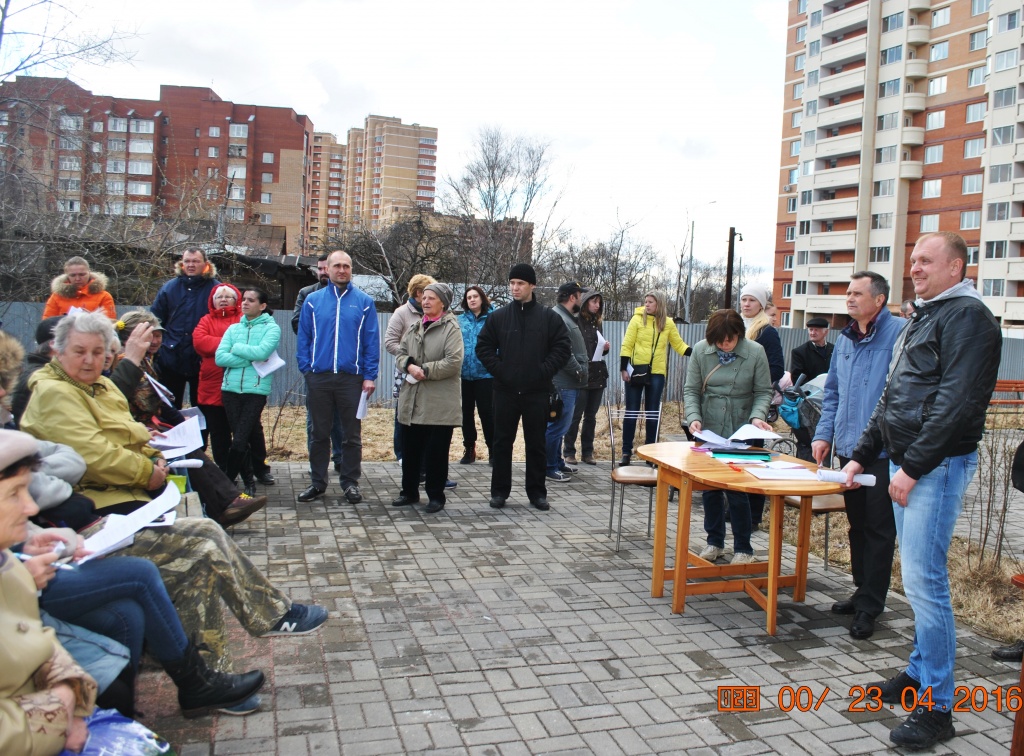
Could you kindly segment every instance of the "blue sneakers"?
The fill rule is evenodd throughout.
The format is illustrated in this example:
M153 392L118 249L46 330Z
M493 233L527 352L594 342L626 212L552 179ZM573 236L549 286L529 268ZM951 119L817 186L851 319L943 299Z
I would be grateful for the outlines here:
M269 637L291 635L299 635L311 633L327 621L328 611L321 606L293 603L290 609L274 627L262 637Z

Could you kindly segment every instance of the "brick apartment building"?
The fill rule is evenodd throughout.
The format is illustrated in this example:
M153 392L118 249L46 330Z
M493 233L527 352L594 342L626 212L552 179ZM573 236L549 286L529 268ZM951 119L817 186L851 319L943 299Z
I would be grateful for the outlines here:
M863 268L883 274L892 284L891 309L913 296L908 259L919 234L948 229L962 234L970 247L967 275L975 280L989 308L1005 325L1024 324L1024 118L1021 90L1022 3L1005 0L789 0L789 8L774 287L774 299L782 312L782 324L800 328L812 316L831 317L835 326L845 325L845 293L850 274Z

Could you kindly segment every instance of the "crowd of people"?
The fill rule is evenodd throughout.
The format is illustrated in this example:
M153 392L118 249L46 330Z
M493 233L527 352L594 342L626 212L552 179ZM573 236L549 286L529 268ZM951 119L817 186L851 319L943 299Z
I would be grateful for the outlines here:
M263 290L223 283L201 249L189 247L148 310L132 310L118 319L104 279L81 258L70 259L56 280L35 338L39 347L23 361L19 344L0 332L0 398L13 391L13 411L0 438L0 598L26 633L4 634L0 746L27 746L46 754L81 746L85 716L98 701L134 714L133 686L144 641L177 686L183 715L255 712L264 678L260 670L233 673L222 612L222 601L252 636L311 633L328 619L324 608L292 602L253 565L225 531L266 505L255 484L274 485L260 419L270 393L281 334ZM845 295L849 321L834 345L827 341L829 319L807 321L809 340L791 352L788 374L769 289L755 282L742 287L738 308L711 313L704 338L691 348L668 316L664 293L650 290L628 323L618 358L626 408L619 465L631 464L640 416L644 443L656 441L671 349L688 360L684 388L686 431L729 436L746 424L770 431L777 387L824 377L821 419L798 440L821 466L837 455L845 473L854 593L832 605L832 613L852 616L849 634L860 641L872 636L888 592L895 546L901 549L903 582L917 622L908 669L877 686L882 702L899 704L906 689L928 691L934 706L918 708L889 735L895 744L919 749L952 737L953 668L956 640L945 564L953 527L975 467L986 407L995 385L1001 332L965 274L967 255L962 237L945 232L923 235L909 259L916 298L891 315L889 282L871 271L854 272ZM448 505L450 448L456 427L461 427L465 465L481 459L480 434L491 470L489 507L503 509L513 493L512 451L521 425L525 444L525 494L532 508L549 511L548 483L569 483L582 464L595 465L596 420L609 377L601 292L572 281L560 285L551 308L537 300L537 270L520 262L508 272L510 302L495 308L482 286L468 286L455 315L452 288L424 273L410 277L406 300L390 318L383 345L395 357L393 450L403 469L394 507L418 506L435 515ZM318 282L300 291L290 323L298 339L294 359L305 381L310 482L296 499L309 503L326 495L331 460L346 503L363 501L361 419L377 386L381 340L374 300L353 283L353 258L339 249L318 260ZM82 538L100 529L108 515L134 512L164 490L171 469L152 440L183 421L198 407L207 427L188 477L208 516L141 531L114 555L59 572L55 543L67 557L82 557ZM705 546L698 556L711 563L726 556L725 524L732 526L732 565L756 561L750 537L763 518L764 496L728 491L704 491ZM51 627L74 648L76 633L105 636L109 651L78 657L65 651ZM863 471L875 475L876 485L860 488L852 478Z

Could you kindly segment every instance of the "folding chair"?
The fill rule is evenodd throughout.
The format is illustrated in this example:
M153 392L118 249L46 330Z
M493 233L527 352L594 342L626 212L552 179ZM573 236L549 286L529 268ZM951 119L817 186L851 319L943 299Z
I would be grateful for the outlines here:
M639 428L640 421L655 422L655 442L660 432L660 423L663 405L659 403L658 411L648 411L642 408L636 411L630 411L609 403L606 406L613 462L611 477L612 484L609 519L609 538L612 533L614 520L616 489L617 484L619 495L619 509L615 551L619 552L621 536L625 486L644 487L648 489L648 521L647 536L651 537L651 528L654 491L657 485L657 469L649 466L615 466L616 451L619 447L616 442L615 421L622 421L628 419L636 419Z

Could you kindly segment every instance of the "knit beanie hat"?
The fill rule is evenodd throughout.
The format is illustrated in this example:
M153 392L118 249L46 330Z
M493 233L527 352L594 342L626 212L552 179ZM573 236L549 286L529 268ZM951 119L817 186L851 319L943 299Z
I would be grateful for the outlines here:
M425 287L424 291L431 291L436 294L441 301L445 311L450 309L453 297L452 289L444 283L432 283Z
M537 285L536 273L533 267L526 263L516 263L511 269L508 276L509 280L517 279L522 280L532 285Z
M747 296L751 296L758 300L762 308L766 307L770 296L769 290L764 285L757 283L749 283L741 289L740 297Z

